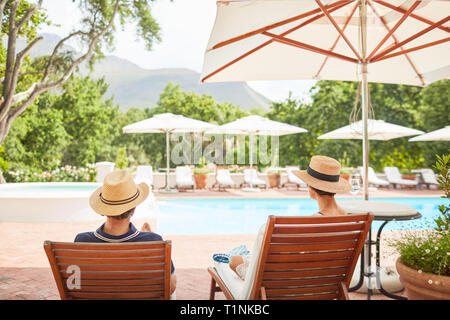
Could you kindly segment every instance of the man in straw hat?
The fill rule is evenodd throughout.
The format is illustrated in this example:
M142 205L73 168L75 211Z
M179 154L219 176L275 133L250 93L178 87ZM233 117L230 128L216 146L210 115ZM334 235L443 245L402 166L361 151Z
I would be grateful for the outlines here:
M95 231L81 233L76 236L74 242L107 242L111 243L132 242L163 241L162 237L158 234L151 232L150 225L146 222L140 231L129 221L134 213L135 208L145 200L149 194L149 186L145 183L136 185L130 174L125 170L118 170L110 173L104 179L103 186L94 191L90 198L90 205L95 212L106 217L106 222ZM176 285L175 269L172 261L171 263L171 294L175 291Z
M340 163L335 159L325 156L318 155L312 157L307 170L297 170L292 172L308 185L309 193L310 198L315 199L318 203L319 211L313 215L332 216L345 215L347 214L336 202L334 197L336 193L346 193L350 191L351 187L350 183L346 180L340 177ZM239 255L230 257L229 266L241 279L244 279L250 261L249 256L244 256Z

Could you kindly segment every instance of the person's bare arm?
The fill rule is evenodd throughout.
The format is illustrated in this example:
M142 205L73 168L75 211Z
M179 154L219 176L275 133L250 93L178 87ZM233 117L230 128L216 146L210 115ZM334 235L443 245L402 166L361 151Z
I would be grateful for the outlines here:
M175 291L176 287L176 283L177 281L175 273L173 273L170 278L170 294L174 294L172 293Z
M237 266L243 263L244 261L242 256L238 255L236 256L232 256L230 259L229 263L229 267L239 276L239 275L236 270Z

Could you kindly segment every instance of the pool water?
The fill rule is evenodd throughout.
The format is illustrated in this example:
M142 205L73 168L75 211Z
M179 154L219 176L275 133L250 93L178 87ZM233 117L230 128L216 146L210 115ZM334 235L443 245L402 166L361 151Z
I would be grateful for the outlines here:
M188 235L199 234L255 234L261 225L266 222L269 215L293 216L308 216L318 212L317 201L310 199L233 199L211 198L209 199L179 199L157 200L158 211L157 215L158 233L166 235L184 234ZM423 215L421 219L407 221L389 222L382 230L408 230L429 228L435 226L434 220L439 214L438 206L448 200L439 197L431 198L372 198L371 201L382 201L412 206ZM375 220L372 225L372 230L377 230L383 222ZM348 200L343 198L338 200Z

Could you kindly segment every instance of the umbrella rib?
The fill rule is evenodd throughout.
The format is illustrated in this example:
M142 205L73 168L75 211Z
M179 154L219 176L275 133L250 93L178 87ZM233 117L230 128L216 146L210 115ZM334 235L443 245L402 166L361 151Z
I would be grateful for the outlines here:
M247 38L261 33L268 30L279 27L292 22L308 17L317 13L320 13L321 9L316 9L309 11L291 18L280 21L244 34L237 36L221 42L213 46L211 50L217 49L227 45ZM350 3L355 0L344 0L333 3L326 6L331 9L337 7L341 7Z
M373 58L371 62L378 62L387 59L395 57L400 55L419 50L429 47L441 44L450 41L450 37L447 37L442 39L425 44L414 47L395 53L389 55L385 55L375 59L375 61Z
M420 0L416 0L411 6L403 15L399 20L394 26L392 29L387 28L388 32L385 36L375 48L369 55L366 60L370 60L387 40L400 26L408 17L413 11L421 2ZM369 1L369 5L372 6L370 3ZM386 26L384 22L382 23Z
M388 3L382 0L371 0L379 4L389 8L393 10L401 13L405 13L407 11L404 9ZM410 16L415 19L430 25L434 25L436 23L416 14L411 14ZM438 28L444 31L449 32L450 32L450 28L443 26L438 26Z
M416 74L419 78L423 86L424 85L425 85L424 79L422 75L419 72L409 55L405 53L405 56L408 61ZM374 13L382 23L387 30L391 31L385 20L378 12L371 1L368 2L370 7ZM396 44L399 42L397 38L393 32L391 32L391 36ZM400 47L401 51L404 51L403 47Z
M396 49L414 40L427 33L450 20L450 16L446 16L448 17L444 18L430 26L402 41L395 45L392 45L377 55L372 58L371 58L370 62L373 62L378 61L384 56Z
M359 5L359 3L357 3L354 7L351 13L348 17L345 23L343 29L343 33L354 14ZM317 78L325 65L328 59L328 57L327 55L324 59L324 60L319 69L314 77L315 78ZM341 37L341 35L338 35L338 36L333 44L329 50L330 51L332 52L335 48L338 42Z
M273 34L269 32L263 32L263 36L264 35L271 37L275 41L296 47L321 54L332 57L351 62L356 63L358 63L358 60L350 57L333 52L323 49L310 45L290 39L279 35Z
M247 52L229 62L202 78L201 81L202 82L206 81L209 78L222 71L228 67L248 56L253 53L275 41L271 39L262 44ZM323 12L294 27L282 33L281 36L284 36L293 32L307 25L320 18L324 17ZM348 1L333 7L329 12L332 12L341 8L350 3Z
M315 0L316 2L319 6L323 13L324 13L335 28L342 37L353 52L356 56L359 61L362 61L362 59L358 52L357 51L353 46L351 43L340 28L339 27L336 22L331 16L327 10L320 1L321 0Z

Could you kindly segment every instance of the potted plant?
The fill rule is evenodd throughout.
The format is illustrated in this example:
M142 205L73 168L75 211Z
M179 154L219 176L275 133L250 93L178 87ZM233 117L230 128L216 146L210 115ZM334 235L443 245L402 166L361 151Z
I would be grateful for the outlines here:
M402 174L402 178L404 179L411 180L416 180L417 178L416 174L412 173L409 169L400 169L400 173Z
M401 255L396 262L396 267L401 281L405 288L405 293L408 299L418 300L439 299L450 299L450 228L449 224L450 220L450 207L449 203L450 195L450 178L449 173L450 155L444 155L438 158L435 168L439 170L440 175L438 178L439 188L444 191L445 204L439 206L440 216L434 220L436 224L435 228L431 230L415 231L410 231L398 240L389 242Z
M210 169L206 167L206 161L204 157L202 157L199 162L198 166L194 168L193 172L197 190L198 189L205 189L207 180L207 174L211 172L211 170Z
M268 170L267 173L268 177L269 187L274 188L276 187L277 189L280 185L280 171L278 170Z

